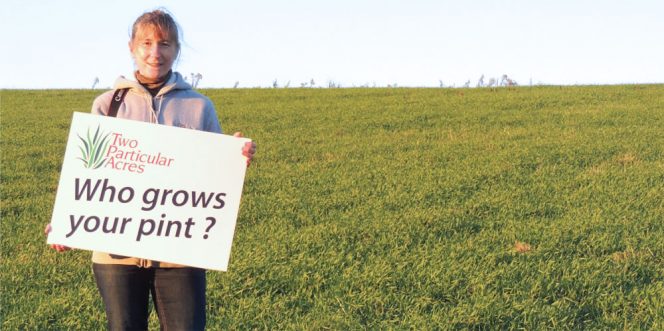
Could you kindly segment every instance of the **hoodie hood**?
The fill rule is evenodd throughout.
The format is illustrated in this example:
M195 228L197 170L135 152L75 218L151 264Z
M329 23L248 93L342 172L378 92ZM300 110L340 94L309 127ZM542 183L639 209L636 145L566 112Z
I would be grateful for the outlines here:
M157 94L156 97L167 93L173 90L190 90L192 89L191 85L184 80L182 76L179 72L174 71L169 79ZM128 88L135 93L150 96L150 93L139 83L137 81L128 79L123 76L118 77L114 84L114 89L121 89Z

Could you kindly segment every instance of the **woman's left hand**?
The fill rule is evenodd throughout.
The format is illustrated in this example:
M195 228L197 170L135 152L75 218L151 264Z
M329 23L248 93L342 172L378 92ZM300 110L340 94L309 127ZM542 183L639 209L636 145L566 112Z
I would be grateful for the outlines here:
M71 250L71 248L67 246L56 244L52 244L49 246L58 252L62 252L66 251ZM52 230L50 223L45 226L44 232L48 237L48 235Z
M250 165L256 151L256 143L252 141L250 141L245 143L242 149L242 153L246 158L247 156L247 168ZM241 132L237 132L232 136L237 137L243 137Z

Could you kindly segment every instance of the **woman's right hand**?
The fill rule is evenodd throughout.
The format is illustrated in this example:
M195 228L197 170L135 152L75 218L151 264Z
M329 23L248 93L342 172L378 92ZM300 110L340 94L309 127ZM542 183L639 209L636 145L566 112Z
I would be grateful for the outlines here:
M56 244L51 244L50 247L58 252L63 252L69 250L71 250L71 248L67 246ZM51 231L51 227L50 223L48 224L47 224L44 230L44 232L47 236Z

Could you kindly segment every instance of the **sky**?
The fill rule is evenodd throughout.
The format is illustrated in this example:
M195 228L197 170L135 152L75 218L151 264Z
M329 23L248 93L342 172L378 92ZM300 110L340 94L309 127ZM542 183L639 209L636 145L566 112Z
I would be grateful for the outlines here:
M238 0L178 1L2 0L0 19L0 89L91 88L95 79L100 79L97 88L111 88L118 75L131 76L135 66L127 48L131 25L143 12L159 8L168 9L181 27L184 38L180 58L173 68L186 76L201 73L200 88L255 87L289 86L298 87L313 80L317 87L327 87L331 83L345 87L394 85L408 87L462 86L467 82L474 87L483 74L485 82L506 75L521 85L541 84L566 85L664 83L664 0L368 0Z

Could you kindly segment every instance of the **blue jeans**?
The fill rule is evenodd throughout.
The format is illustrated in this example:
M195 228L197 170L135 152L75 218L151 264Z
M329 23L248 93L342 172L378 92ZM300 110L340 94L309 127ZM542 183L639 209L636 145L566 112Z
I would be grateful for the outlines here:
M204 330L206 321L205 310L205 299L206 277L205 270L196 268L141 268L137 266L104 264L93 264L94 276L105 306L109 330L147 330L149 312L148 308L150 293L159 319L161 330Z

